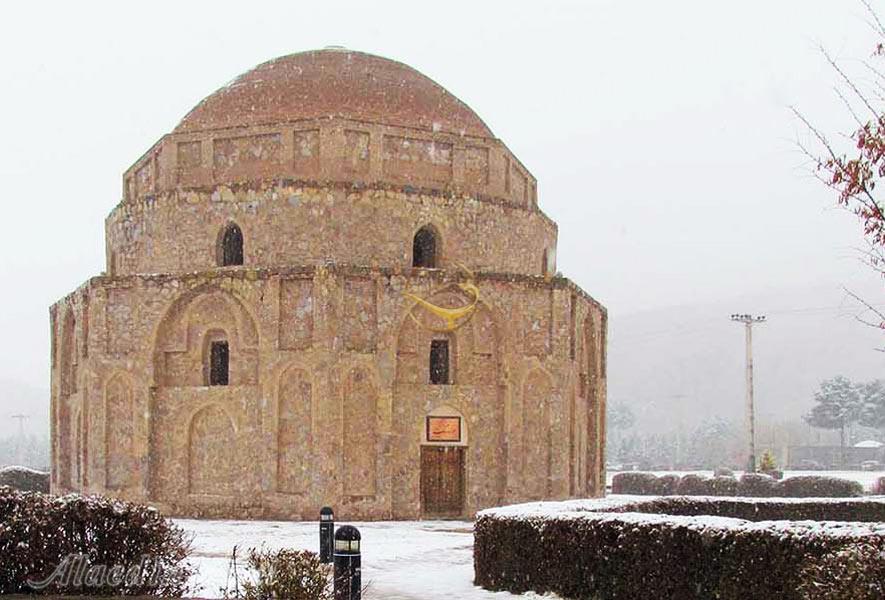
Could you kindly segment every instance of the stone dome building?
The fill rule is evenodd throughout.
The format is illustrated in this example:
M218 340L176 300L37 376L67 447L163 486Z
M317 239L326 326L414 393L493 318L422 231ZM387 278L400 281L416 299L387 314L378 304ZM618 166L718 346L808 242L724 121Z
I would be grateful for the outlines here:
M524 500L595 496L604 490L605 309L569 280L555 274L557 227L538 207L536 180L470 108L422 74L400 63L359 52L332 48L285 56L260 65L204 99L123 175L123 198L106 219L107 270L52 306L52 489L89 491L152 503L173 514L239 517L315 518L321 505L330 504L345 518L412 518L470 515L481 508Z

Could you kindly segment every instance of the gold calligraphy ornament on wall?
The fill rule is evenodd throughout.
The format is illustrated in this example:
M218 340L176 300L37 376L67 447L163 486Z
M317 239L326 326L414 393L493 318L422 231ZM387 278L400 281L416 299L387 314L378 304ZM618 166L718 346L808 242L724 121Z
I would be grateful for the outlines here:
M445 326L441 328L428 327L415 317L411 309L409 315L418 325L435 333L449 333L466 324L475 313L480 295L479 289L473 282L473 273L460 263L455 263L467 273L468 278L467 282L456 284L460 289L471 298L470 302L465 306L453 308L440 307L412 293L404 292L403 295L415 302L415 306L419 305L445 322Z

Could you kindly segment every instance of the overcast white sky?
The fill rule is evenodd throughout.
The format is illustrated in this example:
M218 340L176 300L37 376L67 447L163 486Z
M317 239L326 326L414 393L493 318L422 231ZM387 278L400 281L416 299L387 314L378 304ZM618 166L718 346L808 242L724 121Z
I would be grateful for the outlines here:
M0 65L2 74L0 156L4 224L0 238L0 275L4 291L0 316L0 380L16 380L41 388L48 386L49 305L104 269L103 219L120 198L121 173L202 98L251 66L279 55L336 44L401 60L431 77L472 106L538 178L540 206L559 223L559 269L609 306L613 319L631 312L791 287L852 285L881 293L882 284L857 265L849 249L860 242L860 228L852 216L831 208L835 197L812 178L795 144L800 129L787 107L796 104L827 131L848 130L851 121L830 90L836 78L816 49L822 43L840 58L867 58L875 41L855 0L679 0L504 2L179 2L5 2L0 10Z

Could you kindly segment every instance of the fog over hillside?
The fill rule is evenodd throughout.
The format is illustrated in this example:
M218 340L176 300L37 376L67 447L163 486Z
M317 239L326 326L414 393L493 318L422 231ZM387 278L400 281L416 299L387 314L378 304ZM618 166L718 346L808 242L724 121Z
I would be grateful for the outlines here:
M810 408L811 397L821 380L840 374L859 381L885 377L885 354L874 349L885 345L885 334L856 322L857 305L838 284L825 285L772 289L749 296L622 314L612 311L610 318L608 371L609 376L608 395L611 403L624 403L632 407L637 416L637 429L648 431L671 431L681 421L685 428L715 416L742 420L744 413L745 344L743 326L730 322L729 315L738 311L767 315L768 322L754 328L756 400L759 419L796 420ZM40 436L48 434L49 391L16 379L2 381L4 411L0 417L0 437L18 432L18 423L10 417L14 414L30 415L24 426L27 432ZM885 302L885 296L875 280L866 279L858 291L872 302Z
M0 405L2 409L0 413L0 438L10 435L19 434L19 421L12 416L22 414L28 417L23 423L25 432L40 437L49 435L49 389L31 385L17 379L5 379L0 381L0 389L3 393L0 397Z
M859 381L885 377L885 354L874 349L885 346L885 334L856 321L857 305L838 285L824 285L807 287L775 289L745 297L611 316L609 351L609 402L628 404L636 413L638 430L670 432L681 421L686 428L714 416L742 420L745 406L745 326L730 321L729 316L735 312L767 315L768 322L754 327L755 397L760 420L796 420L810 408L812 396L821 380L840 374ZM871 284L859 291L872 302L885 302L881 288Z

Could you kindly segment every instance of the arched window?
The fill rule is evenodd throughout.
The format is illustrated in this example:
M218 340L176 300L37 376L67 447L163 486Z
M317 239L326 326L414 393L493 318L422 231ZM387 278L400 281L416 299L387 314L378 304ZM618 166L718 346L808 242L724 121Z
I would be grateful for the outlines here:
M437 268L438 256L438 243L437 236L434 230L431 226L427 225L418 230L413 241L413 267L422 268Z
M243 235L241 229L235 223L231 223L224 230L221 238L218 250L218 258L219 266L234 266L243 265L244 260L243 241Z

